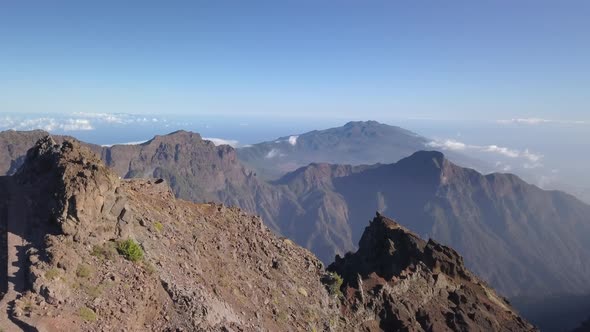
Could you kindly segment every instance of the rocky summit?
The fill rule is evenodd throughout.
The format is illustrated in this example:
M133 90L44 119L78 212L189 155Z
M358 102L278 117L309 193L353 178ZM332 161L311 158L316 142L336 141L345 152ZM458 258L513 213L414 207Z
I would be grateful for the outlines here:
M47 136L37 142L14 175L0 178L0 212L2 255L0 326L6 331L361 331L497 330L526 331L534 329L518 317L506 302L466 270L459 255L452 250L432 242L427 243L383 217L378 217L367 229L357 253L338 260L327 271L314 255L285 238L275 236L261 220L238 209L212 203L193 203L176 199L168 184L162 179L122 179L104 165L99 157L77 142L65 139L60 145Z
M348 253L344 258L338 257L328 269L342 276L346 316L355 317L358 329L369 331L535 331L534 327L520 318L507 301L498 295L488 286L465 268L462 257L455 251L432 240L426 242L394 221L378 214L362 235L357 253Z

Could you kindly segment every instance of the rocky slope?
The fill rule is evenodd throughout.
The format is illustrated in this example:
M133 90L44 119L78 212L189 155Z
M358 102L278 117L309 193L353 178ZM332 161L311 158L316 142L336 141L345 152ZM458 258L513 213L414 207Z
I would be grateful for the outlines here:
M0 200L8 210L25 208L31 212L24 215L20 224L27 228L19 233L26 244L26 254L9 263L27 271L26 284L21 286L7 310L14 325L42 331L98 331L115 329L133 331L157 330L162 331L268 331L287 330L298 331L339 329L338 304L320 281L324 273L321 262L306 250L285 239L276 238L263 224L260 218L251 216L237 209L214 204L197 204L176 200L165 182L149 180L122 180L102 164L98 158L75 142L66 141L60 146L46 138L30 151L24 164L14 177L0 179L0 183L6 190ZM125 243L139 244L144 257L133 262L134 255L123 256ZM22 198L15 207L12 199L8 195ZM3 225L8 223L9 213L2 218Z
M452 163L439 152L419 152L395 164L378 166L355 172L329 174L324 170L339 168L335 166L317 164L301 169L278 182L282 185L323 198L311 210L317 212L315 221L329 220L340 228L342 236L352 235L352 241L358 240L363 232L363 218L374 210L390 215L414 232L452 246L466 258L467 265L504 294L510 296L530 294L570 293L583 294L590 291L590 265L581 262L590 262L590 244L587 240L590 236L590 207L567 194L555 191L545 191L524 182L514 175L506 174L483 175L473 170L460 167ZM315 252L324 259L332 255ZM320 176L322 181L308 181Z
M278 201L281 193L271 190L265 182L258 179L254 173L241 165L233 148L227 145L216 146L213 142L203 140L199 134L183 131L179 131L169 135L159 136L141 145L124 145L102 148L100 152L101 157L105 164L114 170L123 178L139 178L152 177L165 179L170 185L176 197L196 202L217 202L232 206L237 206L251 212L259 214L273 230L279 231L278 227L274 222L273 216L280 205Z
M346 308L345 315L356 317L359 322L357 328L368 331L534 331L534 327L519 318L506 300L500 297L484 283L466 269L461 256L455 251L432 240L425 241L393 221L378 214L365 230L359 244L359 250L355 253L349 253L344 258L338 257L328 269L343 276ZM358 317L365 318L359 321Z
M58 145L50 138L44 138L29 152L22 167L12 177L0 177L0 224L8 239L3 241L8 253L2 257L2 266L17 267L16 276L2 274L3 289L8 289L0 303L0 324L11 330L44 331L109 331L114 329L129 331L323 331L377 330L390 330L386 321L373 319L382 316L381 306L367 307L360 311L348 295L344 303L338 296L342 288L332 275L326 273L321 262L308 251L283 238L278 238L257 218L237 209L215 204L200 204L177 200L165 181L144 179L122 180L102 163L99 158L77 142L68 140ZM488 289L485 295L476 294L483 306L473 306L469 312L489 318L495 328L528 331L532 328L515 315L509 306ZM416 299L400 292L394 302L413 306L434 317L440 306L432 304L447 301L447 293L433 288L431 297ZM421 267L423 273L413 276L428 283L433 275L450 274L449 269L435 262ZM366 261L370 268L362 267L368 274L382 273L377 267L398 264L393 261ZM366 287L366 303L378 303L383 294ZM424 253L406 251L408 261L417 262L424 259ZM454 269L470 276L456 255ZM458 279L453 287L472 287L466 280ZM462 331L461 325L447 325L441 330ZM403 245L410 237L405 235L391 240ZM489 321L475 320L480 328L487 329ZM348 287L351 271L339 270L344 276ZM417 326L408 326L408 331L425 331ZM370 226L367 237L373 237ZM355 268L348 262L346 268Z

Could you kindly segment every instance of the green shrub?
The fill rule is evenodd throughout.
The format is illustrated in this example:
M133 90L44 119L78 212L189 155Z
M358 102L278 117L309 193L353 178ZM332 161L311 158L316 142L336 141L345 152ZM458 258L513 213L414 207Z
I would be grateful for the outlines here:
M76 275L81 278L88 278L92 274L92 270L90 266L85 264L79 264L78 267L76 271Z
M117 247L117 251L123 256L127 259L133 262L140 261L143 257L143 251L139 244L132 239L128 239L123 241L118 242Z
M97 316L95 312L91 309L87 307L81 307L79 311L79 315L83 320L88 321L95 321L97 320Z
M154 225L155 229L159 232L161 232L162 231L164 226L163 225L163 224L159 222L155 222Z
M339 275L338 274L333 272L329 272L323 279L324 284L325 284L330 295L338 297L342 297L343 295L341 291L341 288L343 284L343 278Z

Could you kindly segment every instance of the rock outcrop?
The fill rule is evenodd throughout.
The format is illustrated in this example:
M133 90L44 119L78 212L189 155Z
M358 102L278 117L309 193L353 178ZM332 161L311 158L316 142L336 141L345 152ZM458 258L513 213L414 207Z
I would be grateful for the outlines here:
M462 257L455 251L432 240L426 242L394 221L378 214L365 230L359 244L359 250L355 253L349 253L343 258L337 257L335 262L327 269L342 276L346 310L345 315L357 323L356 329L370 331L535 331L534 327L522 320L506 300L499 296L488 286L465 268Z

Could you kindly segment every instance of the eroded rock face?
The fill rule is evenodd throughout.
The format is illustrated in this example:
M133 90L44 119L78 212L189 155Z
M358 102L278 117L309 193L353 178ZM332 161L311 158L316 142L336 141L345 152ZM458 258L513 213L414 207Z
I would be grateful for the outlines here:
M343 287L347 311L345 315L357 323L356 327L372 331L384 330L389 331L532 331L536 329L521 319L513 310L508 302L502 298L465 268L462 257L452 249L430 240L426 242L392 220L378 214L365 230L359 244L359 249L355 254L349 253L343 258L338 257L328 269L341 275L345 281Z
M65 140L62 144L57 144L51 137L47 136L39 141L27 154L24 164L15 175L16 181L24 186L37 187L37 192L46 197L45 201L49 208L51 216L60 227L63 234L74 236L78 242L89 236L103 234L107 231L115 232L116 221L128 219L131 212L126 203L125 194L119 190L120 182L119 178L105 167L96 155L76 141Z

